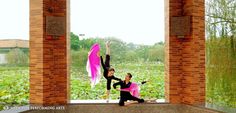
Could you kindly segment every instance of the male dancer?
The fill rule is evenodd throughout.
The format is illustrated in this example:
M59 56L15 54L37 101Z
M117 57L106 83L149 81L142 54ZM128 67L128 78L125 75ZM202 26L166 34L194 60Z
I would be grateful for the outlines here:
M106 86L107 90L106 95L107 93L107 102L109 102L109 98L111 86L111 83L112 79L119 81L123 81L121 79L117 78L114 76L115 70L115 69L110 67L110 43L109 40L106 44L106 56L105 62L104 64L102 56L100 57L101 59L101 63L104 70L103 75L106 79L107 80L107 84Z
M130 81L132 77L131 73L127 73L127 74L124 81L121 81L113 84L113 86L116 90L120 91L120 99L119 104L120 106L124 106L124 102L128 100L132 100L137 101L140 103L143 103L144 101L144 99L141 99L131 95L131 93L127 91L122 90L122 89L129 88L131 86L131 82ZM117 85L120 85L121 89L116 88ZM143 84L147 82L145 81L143 82L141 83Z

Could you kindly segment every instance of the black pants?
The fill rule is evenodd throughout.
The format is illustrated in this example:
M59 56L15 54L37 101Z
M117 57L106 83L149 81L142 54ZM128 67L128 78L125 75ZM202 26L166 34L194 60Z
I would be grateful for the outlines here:
M143 103L144 101L144 100L133 96L129 93L128 93L124 95L121 95L121 97L119 101L119 105L122 106L124 106L124 102L128 100L132 100L140 102L138 103Z
M107 70L108 71L110 67L110 55L107 54L105 58L105 66ZM106 87L108 91L109 90L111 89L111 79L107 77L109 76L107 75L106 74L107 78L106 76L107 82L106 86L108 87ZM107 71L107 73L108 73L108 72Z
M105 65L108 70L110 67L110 55L107 54L105 60Z

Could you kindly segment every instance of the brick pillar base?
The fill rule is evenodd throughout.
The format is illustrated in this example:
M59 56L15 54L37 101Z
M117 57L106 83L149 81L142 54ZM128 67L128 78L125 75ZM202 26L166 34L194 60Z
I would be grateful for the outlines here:
M56 105L68 103L69 99L69 65L68 67L69 61L69 28L69 0L30 0L30 104Z
M172 103L196 104L205 104L205 28L204 13L205 11L204 0L165 0L165 37L166 49L165 54L166 59L165 64L166 64L165 69L166 70L165 75L165 92L166 100ZM170 32L171 26L170 24L171 18L176 16L190 16L191 27L191 31L190 35L182 39L175 36L172 36Z

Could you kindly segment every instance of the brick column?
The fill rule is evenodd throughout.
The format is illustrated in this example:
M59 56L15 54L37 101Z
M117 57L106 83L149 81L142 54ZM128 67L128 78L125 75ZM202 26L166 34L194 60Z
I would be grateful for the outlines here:
M69 102L69 74L69 39L69 0L30 0L30 104L34 104L53 105L65 104ZM49 17L53 18L51 22L46 22ZM45 27L50 24L50 30L47 30L49 27ZM56 23L52 23L57 20L61 20Z
M204 0L165 0L165 37L166 49L165 53L166 57L165 62L165 92L166 100L171 103L195 104L204 104L205 100L205 20L204 22L205 11ZM191 34L182 39L175 36L170 36L170 19L175 16L190 16L191 24Z

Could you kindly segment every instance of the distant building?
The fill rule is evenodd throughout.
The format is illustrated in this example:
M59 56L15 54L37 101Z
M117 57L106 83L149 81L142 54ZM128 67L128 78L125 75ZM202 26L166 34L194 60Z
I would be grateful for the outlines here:
M0 64L5 64L7 63L7 59L6 56L8 52L12 49L19 48L25 50L23 51L28 51L29 49L29 42L28 40L12 39L2 39L4 40L0 40Z

